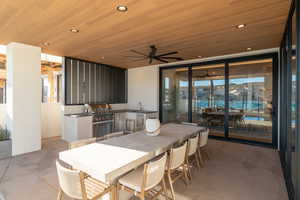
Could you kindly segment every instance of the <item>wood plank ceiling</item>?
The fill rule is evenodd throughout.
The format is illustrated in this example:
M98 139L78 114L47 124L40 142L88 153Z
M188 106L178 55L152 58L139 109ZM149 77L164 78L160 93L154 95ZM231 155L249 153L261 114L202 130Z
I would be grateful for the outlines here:
M185 59L193 59L199 56L207 57L242 52L249 47L255 50L278 47L284 28L290 4L289 0L155 0L60 0L2 0L0 6L0 44L5 44L14 41L43 47L43 52L61 56L70 56L127 68L144 66L148 65L148 61L136 61L125 56L134 56L131 49L146 53L149 51L149 45L156 44L159 53L178 51L178 55ZM128 6L128 12L119 12L115 10L118 5L124 5ZM239 24L247 24L246 28L242 29L235 28ZM70 33L71 28L79 29L79 33Z

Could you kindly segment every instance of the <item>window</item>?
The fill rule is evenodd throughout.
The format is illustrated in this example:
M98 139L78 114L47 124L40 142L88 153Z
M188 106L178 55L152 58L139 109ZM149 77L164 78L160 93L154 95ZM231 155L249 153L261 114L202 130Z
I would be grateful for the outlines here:
M0 79L0 104L5 104L6 102L6 80L4 79Z
M48 79L48 78L49 77L45 76L43 77L42 78L42 101L43 103L47 103L49 101L50 93L50 85Z
M56 102L61 103L62 103L62 74L58 74L57 76L56 74L56 96L57 94Z

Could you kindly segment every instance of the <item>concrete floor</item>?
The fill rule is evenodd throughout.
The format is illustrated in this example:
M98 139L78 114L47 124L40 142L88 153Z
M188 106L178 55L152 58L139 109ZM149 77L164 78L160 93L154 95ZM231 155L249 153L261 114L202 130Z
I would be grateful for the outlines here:
M247 145L213 140L209 140L209 147L211 158L200 171L193 170L193 178L192 182L189 186L185 186L180 180L175 184L175 188L177 200L193 200L191 199L207 200L288 200L286 189L281 169L279 157L276 151L271 149ZM58 156L58 152L67 148L67 144L60 140L50 139L44 142L43 150L9 159L0 160L0 192L4 195L6 200L15 200L19 199L30 200L52 200L56 199L58 185L55 164L55 160Z

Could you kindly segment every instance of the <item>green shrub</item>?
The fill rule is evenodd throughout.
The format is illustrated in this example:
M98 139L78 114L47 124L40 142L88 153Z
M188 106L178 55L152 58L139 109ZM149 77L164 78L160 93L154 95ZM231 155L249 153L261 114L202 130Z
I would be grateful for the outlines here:
M10 136L9 131L6 129L4 129L0 127L0 141L9 140Z

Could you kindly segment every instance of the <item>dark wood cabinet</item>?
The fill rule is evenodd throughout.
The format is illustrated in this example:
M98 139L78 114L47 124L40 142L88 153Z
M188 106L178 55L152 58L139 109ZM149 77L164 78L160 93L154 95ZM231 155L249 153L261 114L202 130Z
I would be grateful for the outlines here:
M112 104L123 103L127 103L127 70L121 68L110 66L103 64L86 61L67 57L64 57L64 66L65 104L68 105L95 104L109 103Z

